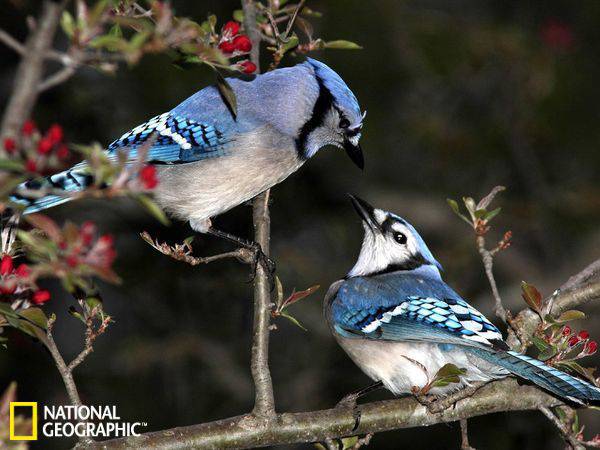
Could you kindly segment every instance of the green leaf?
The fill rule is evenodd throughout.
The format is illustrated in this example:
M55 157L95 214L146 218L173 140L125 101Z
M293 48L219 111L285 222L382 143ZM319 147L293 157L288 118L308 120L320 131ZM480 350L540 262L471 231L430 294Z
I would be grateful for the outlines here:
M233 16L232 14L233 19L241 23L245 22L244 21L244 14L242 9L238 9L233 11Z
M342 450L349 450L354 448L358 441L358 436L351 436L349 437L343 438L341 439L342 445Z
M539 291L532 285L524 281L523 280L521 285L522 291L522 296L528 306L539 314L541 313L542 301L542 297Z
M74 34L75 26L75 22L73 17L68 11L64 11L62 14L60 24L62 29L69 38L72 38Z
M289 37L287 42L282 45L282 49L283 53L285 53L294 48L298 46L299 42L299 39L296 33L291 33L293 34Z
M474 215L476 208L477 210L476 205L474 199L470 197L463 197L463 201L467 210L470 214L472 218L475 218Z
M19 316L18 315L15 310L13 310L9 304L5 303L0 303L0 314L5 316L6 317L11 317L16 318Z
M140 194L135 196L136 200L152 215L164 225L169 226L170 222L163 210L150 198L144 194Z
M452 383L460 383L460 376L466 374L467 370L463 368L459 368L453 364L449 363L440 368L435 376L433 381L428 385L431 387L442 387Z
M325 42L325 48L334 49L353 50L362 49L363 47L353 42L345 40L333 40L335 41L331 41Z
M500 213L502 209L503 208L499 207L495 209L486 213L483 219L488 222L490 221Z
M568 310L564 312L555 320L558 322L564 323L565 322L576 320L584 319L586 316L584 312L576 310Z
M460 213L459 207L457 202L455 200L447 198L447 202L454 213L468 224L472 225L471 221L469 221L467 217Z
M20 316L25 318L45 331L47 328L47 323L48 319L42 309L35 307L31 307L24 310L19 313Z
M547 351L550 346L547 342L535 334L531 339L532 342L539 351L542 352Z
M9 159L0 159L0 170L3 170L13 172L20 172L24 171L24 166L23 162L15 160Z
M235 94L233 90L229 84L223 76L217 71L215 71L217 79L217 86L220 94L224 102L232 115L234 120L238 119L237 118L237 102Z
M283 287L281 282L278 276L275 276L276 287L277 293L277 305L279 306L283 306L283 295L284 295L283 291Z
M540 352L537 358L538 359L542 361L546 361L555 356L558 352L557 348L553 346L548 346L544 351Z
M281 311L279 315L289 320L294 324L300 328L305 331L308 331L297 319L286 312L285 311Z
M110 51L122 51L127 49L128 43L124 38L114 35L106 34L95 38L90 42L89 46L93 48L104 48Z

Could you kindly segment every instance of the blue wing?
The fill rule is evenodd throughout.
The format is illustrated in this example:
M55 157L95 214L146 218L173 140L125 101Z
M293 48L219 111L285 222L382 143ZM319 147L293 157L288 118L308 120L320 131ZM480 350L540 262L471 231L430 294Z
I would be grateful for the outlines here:
M414 275L399 273L394 273L373 277L358 277L347 280L342 284L331 302L331 316L336 331L344 336L377 339L415 341L429 340L445 343L505 347L500 331L478 311L461 298L441 280L433 279L423 279Z
M138 155L138 149L150 139L154 140L145 158L150 162L156 164L182 164L220 156L226 154L225 146L230 140L226 139L223 133L214 126L196 121L171 113L166 113L155 117L129 131L108 146L107 153L116 158L118 149L127 149L129 160L135 160ZM94 179L88 174L86 163L80 163L70 169L57 174L34 180L30 180L21 184L11 196L12 202L25 206L24 214L37 212L69 201L70 197L51 194L41 197L27 197L19 192L40 190L44 188L61 190L67 192L75 192L84 189L92 183Z
M108 150L109 154L116 154L117 150L129 148L129 159L136 159L139 147L152 138L155 139L146 157L150 162L158 164L175 164L192 162L214 157L222 156L225 152L225 145L228 141L222 132L212 125L203 123L172 113L164 113L151 119L129 131L109 145Z

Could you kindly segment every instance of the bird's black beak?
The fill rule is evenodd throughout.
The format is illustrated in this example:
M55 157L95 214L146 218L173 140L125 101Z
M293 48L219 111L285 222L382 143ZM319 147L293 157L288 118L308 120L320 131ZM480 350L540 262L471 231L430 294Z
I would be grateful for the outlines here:
M362 150L359 144L353 145L348 139L344 143L344 149L349 157L356 166L358 166L361 170L364 169L364 159Z
M356 196L348 194L355 209L358 214L361 218L373 231L381 229L374 216L374 208L370 204Z

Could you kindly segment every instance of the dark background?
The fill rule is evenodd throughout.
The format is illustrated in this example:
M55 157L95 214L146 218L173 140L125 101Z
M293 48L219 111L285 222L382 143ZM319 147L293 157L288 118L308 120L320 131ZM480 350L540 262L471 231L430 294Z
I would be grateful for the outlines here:
M327 40L345 38L364 45L364 51L325 51L311 55L329 64L346 80L367 112L362 142L367 169L361 174L338 149L327 148L272 192L272 249L286 293L319 283L321 289L289 310L309 329L305 332L284 319L275 320L278 329L271 334L270 358L278 411L299 411L332 407L344 394L370 383L332 339L321 315L321 300L329 284L344 275L355 262L363 230L344 193L352 192L413 222L445 269L445 279L494 322L491 295L470 229L451 212L444 199L470 195L479 198L500 183L509 189L498 198L503 211L494 221L490 237L498 238L509 228L514 234L514 245L496 258L496 277L506 304L516 312L523 307L518 284L525 279L547 294L600 255L599 136L600 4L597 0L528 2L502 1L311 1L308 5L324 13L323 19L312 19L317 35ZM172 243L193 234L185 223L164 228L129 201L92 201L61 206L49 213L55 220L96 220L104 231L115 234L119 257L115 265L124 282L119 286L101 285L106 309L116 320L75 375L85 404L116 404L122 419L148 422L148 431L208 421L247 412L252 406L253 392L249 369L252 293L247 267L230 260L193 268L158 254L137 236L143 230ZM123 68L112 78L86 68L65 84L42 95L34 117L43 128L56 121L64 125L68 141L83 143L98 141L105 144L150 117L168 110L214 80L207 69L182 70L171 65L167 56L149 56L134 68ZM20 399L52 404L66 402L65 390L50 358L39 344L12 332L10 345L0 353L0 387L17 379ZM540 413L498 414L470 420L471 444L480 449L523 449L562 448L561 438ZM446 449L459 447L459 426L453 424L376 434L372 448ZM44 308L59 315L55 335L66 357L77 354L83 342L81 324L64 313L73 300L51 282L54 299ZM177 14L201 20L212 11L222 24L239 5L238 1L173 2ZM25 34L24 12L37 13L37 2L1 2L0 27L22 38ZM248 236L251 232L251 207L241 206L215 220L222 229ZM1 46L0 97L4 105L10 90L18 58ZM197 254L209 255L231 247L210 237L198 237L193 244ZM597 413L584 413L589 438L600 431ZM600 338L597 318L578 325ZM73 442L52 441L37 448L65 448ZM598 305L589 305L585 312L598 316ZM392 397L383 391L370 399Z

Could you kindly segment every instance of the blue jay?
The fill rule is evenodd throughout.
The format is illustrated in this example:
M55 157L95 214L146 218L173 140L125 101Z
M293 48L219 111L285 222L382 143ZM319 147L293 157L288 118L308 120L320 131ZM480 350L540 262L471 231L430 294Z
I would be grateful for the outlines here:
M243 244L248 242L217 230L210 224L212 218L252 198L282 181L299 168L323 146L333 145L344 149L355 164L363 169L363 156L359 143L364 115L355 96L338 74L321 62L308 58L306 62L257 76L251 81L228 79L237 99L237 117L233 116L216 87L212 86L199 91L168 112L155 117L129 131L109 145L107 152L116 159L118 149L128 149L131 161L137 157L137 149L149 139L155 140L147 155L149 161L157 166L159 183L154 193L157 201L168 213L189 223L195 231L220 236ZM85 163L81 163L68 170L42 179L25 182L16 191L11 200L25 206L24 214L36 212L68 201L69 196L49 195L38 198L25 198L23 189L32 190L47 188L73 192L84 188L93 181L87 172Z
M351 196L352 202L362 220L365 234L358 260L345 279L333 283L325 299L325 314L331 330L341 346L359 367L371 378L397 395L411 393L426 386L443 366L450 363L467 370L460 383L431 389L430 394L444 395L471 382L498 379L512 374L529 381L563 399L580 404L599 403L600 389L532 358L510 350L498 329L478 311L464 300L442 280L438 263L417 231L405 220L390 212L374 208L359 198Z

